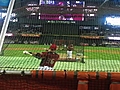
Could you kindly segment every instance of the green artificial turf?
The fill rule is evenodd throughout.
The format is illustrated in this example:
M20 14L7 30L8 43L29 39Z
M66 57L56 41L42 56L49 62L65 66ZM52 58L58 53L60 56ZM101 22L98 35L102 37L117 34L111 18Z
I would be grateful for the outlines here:
M120 61L118 60L100 60L92 59L94 60L88 59L90 60L86 59L85 58L85 63L82 63L78 61L79 62L67 62L57 61L54 67L55 70L58 71L64 70L71 71L79 70L80 71L93 71L95 72L97 71L104 72L102 71L107 72L120 72ZM0 70L16 70L23 71L21 70L27 71L34 70L38 70L39 64L42 61L40 60L39 60L33 57L13 57L15 58L5 56L1 56L0 59Z
M108 47L85 47L84 52L86 56L88 56L89 59L95 59L102 60L100 59L105 60L120 60L120 48Z
M114 72L119 72L120 70L120 48L106 47L101 47L81 46L75 46L75 51L73 51L74 56L75 55L77 51L79 53L80 51L84 49L84 55L87 57L83 60L85 60L85 62L84 64L78 61L79 62L63 62L57 61L57 62L54 67L54 69L58 71L61 70L71 70L88 71L97 71ZM21 44L9 44L5 50L4 49L4 54L0 56L0 70L38 70L39 64L41 61L31 56L23 54L23 51L26 50L33 52L42 52L49 48L49 45L39 45ZM60 54L66 54L66 50L57 50L56 52Z
M120 72L120 48L106 47L101 47L81 46L75 46L75 51L73 51L74 56L76 53L76 52L80 53L83 49L84 51L84 55L87 57L83 60L85 60L85 62L84 64L79 61L73 62L67 62L57 61L57 62L54 67L54 69L58 71L61 70L71 70L88 71L97 71L114 72ZM4 54L0 56L0 70L37 70L41 61L31 56L23 54L23 51L26 50L33 52L42 52L49 48L49 45L39 45L21 44L9 44L5 50L4 49ZM66 54L66 50L57 50L56 52L60 54Z
M76 51L79 52L83 49L84 51L84 55L85 55L87 59L93 59L102 60L100 59L105 60L120 60L120 48L106 47L98 47L84 46L85 47L81 46L75 46L75 51L73 51L74 56L76 53ZM27 50L31 52L42 52L49 48L49 45L38 45L22 44L10 44L4 51L4 56L11 56L15 57L13 56L21 57L25 57L27 56L22 53L24 52L22 51ZM60 54L66 54L66 51L64 50L57 50L56 52Z

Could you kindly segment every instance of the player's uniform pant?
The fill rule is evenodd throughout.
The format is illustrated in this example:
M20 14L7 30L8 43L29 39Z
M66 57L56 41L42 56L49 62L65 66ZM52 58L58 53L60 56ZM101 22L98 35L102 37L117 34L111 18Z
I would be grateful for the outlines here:
M72 51L67 51L67 58L73 59L72 58Z
M47 66L41 66L37 69L41 70L45 70L44 71L46 70L51 71L55 70L51 67Z

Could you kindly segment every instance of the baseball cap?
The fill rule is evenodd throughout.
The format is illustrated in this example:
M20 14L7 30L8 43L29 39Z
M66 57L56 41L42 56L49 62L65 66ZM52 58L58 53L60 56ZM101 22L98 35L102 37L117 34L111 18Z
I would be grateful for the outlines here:
M58 47L54 44L53 43L50 47L51 50L56 50L57 48Z

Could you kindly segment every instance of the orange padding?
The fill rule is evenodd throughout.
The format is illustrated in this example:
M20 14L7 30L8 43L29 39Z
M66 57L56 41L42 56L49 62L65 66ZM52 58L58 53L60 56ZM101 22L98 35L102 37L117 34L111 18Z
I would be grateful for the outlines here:
M77 90L88 90L88 81L86 80L87 81L83 80L79 80L78 82L78 86Z
M52 78L59 79L73 79L84 80L88 80L101 79L102 80L107 79L115 81L120 81L120 73L116 73L112 72L113 73L101 72L89 72L75 71L43 71L39 70L41 71L37 70L33 70L32 72L31 70L32 77L37 78L54 79Z
M120 90L120 82L112 82L110 85L110 90Z
M111 75L111 81L119 81L120 83L120 73L116 72L112 72Z

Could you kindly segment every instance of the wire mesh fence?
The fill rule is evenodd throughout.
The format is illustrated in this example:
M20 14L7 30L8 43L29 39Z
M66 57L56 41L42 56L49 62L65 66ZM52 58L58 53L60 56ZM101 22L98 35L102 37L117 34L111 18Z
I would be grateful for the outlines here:
M119 82L120 80L118 78L120 73L115 73L97 72L89 72L71 71L40 71L36 70L28 71L5 71L5 70L0 72L1 76L0 77L0 89L3 90L19 90L23 89L30 90L40 90L38 89L45 90L82 90L80 89L89 90L115 90L117 88L119 88ZM116 85L116 88L115 87Z
M30 75L21 77L20 75L16 75L16 73L23 71L39 70L40 64L42 62L42 58L39 59L35 57L34 53L39 53L48 52L52 44L56 44L57 48L55 52L60 56L53 67L54 71L77 71L75 70L86 72L120 72L120 61L119 63L120 57L120 43L119 38L120 34L118 29L114 28L114 32L112 27L108 31L107 22L106 20L106 25L103 25L104 22L100 20L102 17L106 16L105 11L107 9L106 7L109 7L107 11L115 10L117 12L119 11L115 8L110 8L110 6L116 4L109 1L106 6L106 2L102 3L94 3L101 7L87 7L87 1L59 1L59 0L52 2L42 0L42 3L38 0L31 1L27 0L16 0L13 8L9 22L5 36L4 40L0 54L0 70L11 71L15 71L6 76L3 72L0 78L0 90L19 90L23 89L28 90L39 90L37 89L46 90L79 90L79 80L77 79L65 80L67 79L59 80L60 81L54 80L50 81L41 79L31 78ZM111 81L107 79L103 80L96 80L88 80L88 86L86 90L110 90ZM4 18L2 23L0 23L1 29L4 23ZM22 52L28 51L29 56ZM105 3L105 7L103 8L102 7ZM2 7L5 9L8 7ZM63 75L59 73L61 76ZM90 16L93 15L94 17ZM0 14L3 15L3 13ZM109 12L112 13L114 12Z

